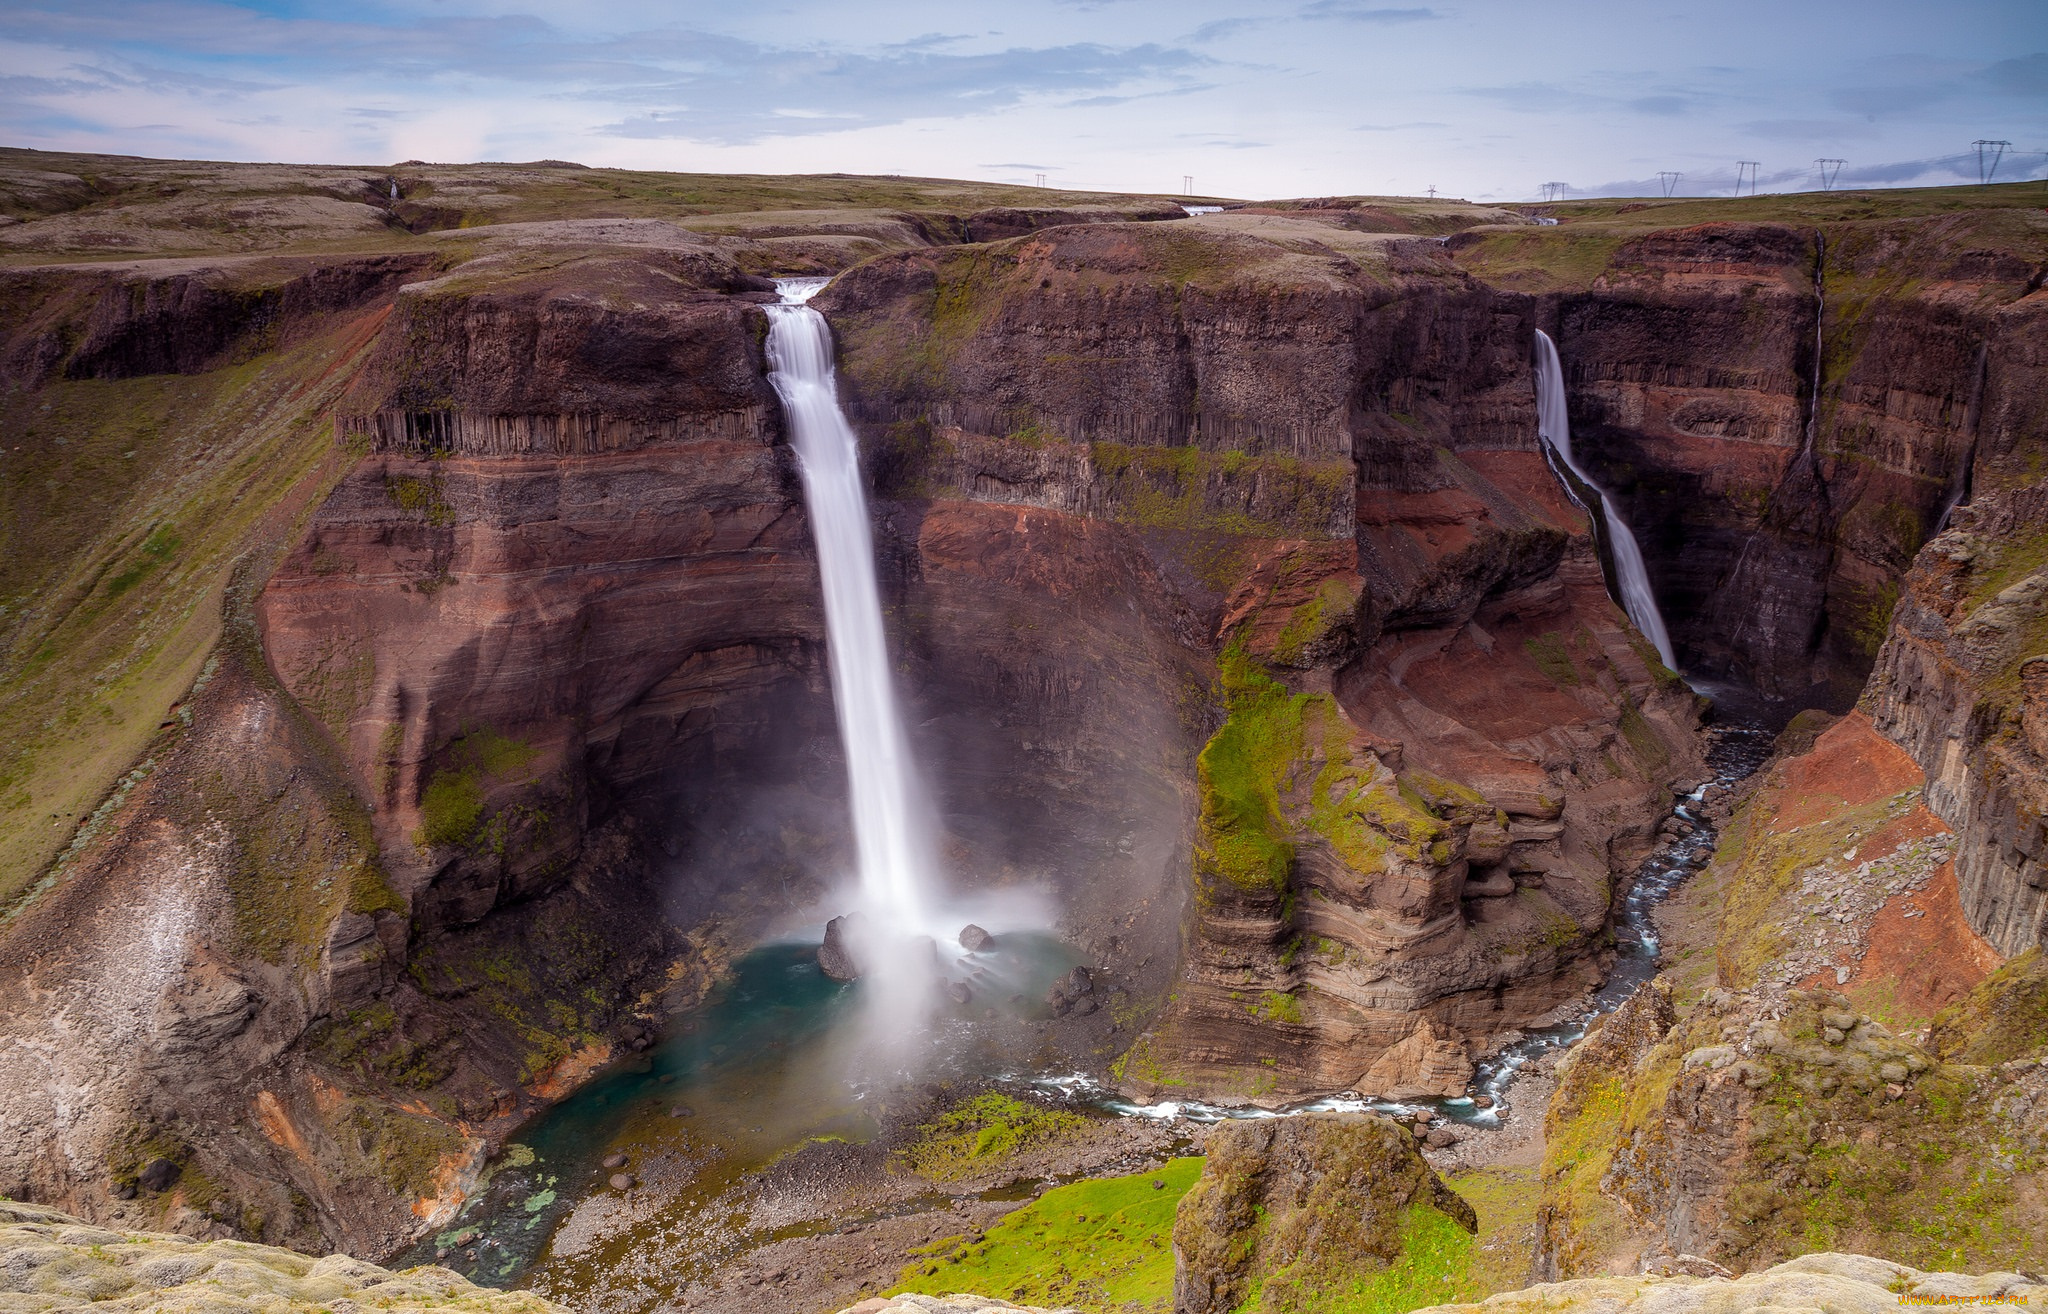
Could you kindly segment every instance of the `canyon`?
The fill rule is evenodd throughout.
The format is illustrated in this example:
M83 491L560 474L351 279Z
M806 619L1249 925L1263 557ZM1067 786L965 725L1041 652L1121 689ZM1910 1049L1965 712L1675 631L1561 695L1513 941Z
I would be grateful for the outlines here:
M0 715L0 1192L95 1221L386 1257L442 1229L529 1120L691 1014L754 946L833 916L853 854L811 528L764 350L774 275L816 273L867 475L888 643L953 889L1036 900L1091 980L1004 1044L1036 1072L1089 1071L1127 1098L1268 1107L1345 1090L1410 1101L1462 1097L1485 1053L1575 1011L1612 962L1615 904L1695 784L1716 722L1848 716L1801 750L1790 736L1719 863L1756 937L1727 936L1714 1004L1633 1002L1562 1073L1553 1144L1567 1141L1604 1043L1644 1110L1706 1099L1725 1137L1748 1119L1743 1065L1691 1058L1729 1032L1765 1036L1779 1066L1813 1064L1829 1012L1876 1069L1918 1056L1943 1080L1974 1044L1898 1041L1852 962L1812 959L1753 845L1799 808L1784 773L1877 772L1883 793L1815 793L1850 811L1924 789L1913 843L1944 834L1941 917L1981 971L1926 977L1896 1031L1930 1025L2048 937L2048 502L2040 488L2048 405L2048 217L2024 186L1561 207L1554 227L1496 207L1372 198L1237 204L1192 218L1166 200L898 179L741 179L531 165L302 169L52 156L0 151L4 509ZM1774 1262L1767 1229L1724 1226L1725 1168L1679 1155L1643 1111L1603 1183L1547 1167L1541 1249L1553 1277L1658 1250ZM1576 455L1638 535L1687 686L1615 603L1608 541L1539 446L1531 348L1540 329L1561 354Z

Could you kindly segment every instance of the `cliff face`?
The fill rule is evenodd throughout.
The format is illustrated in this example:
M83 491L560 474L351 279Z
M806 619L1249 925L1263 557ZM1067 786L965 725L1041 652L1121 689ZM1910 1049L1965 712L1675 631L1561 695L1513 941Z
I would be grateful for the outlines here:
M1790 705L1852 703L1882 640L1898 577L1971 481L1971 466L2039 432L2048 390L2038 363L2040 271L2048 251L2037 215L1992 210L1909 219L1830 215L1805 225L1723 221L1644 233L1620 225L1577 239L1598 254L1589 277L1580 265L1548 282L1539 319L1556 339L1565 365L1578 448L1635 526L1687 669L1710 678L1734 678ZM1453 238L1463 264L1515 284L1503 239L1474 234Z
M1193 910L1173 1004L1118 1065L1126 1087L1275 1098L1313 1089L1460 1090L1483 1038L1549 1011L1584 988L1618 871L1646 847L1673 778L1701 770L1688 736L1695 710L1607 599L1585 526L1536 453L1526 349L1528 304L1463 279L1433 245L1374 237L1299 216L1249 215L1159 227L1079 225L981 248L890 256L853 270L820 297L842 339L845 393L867 426L878 485L902 497L969 497L1083 514L1129 527L1185 601L1195 644L1222 652L1194 785Z
M2017 491L2039 423L2036 294L2013 301L2016 237L1943 229L1944 277L1901 288L1859 283L1875 254L1829 245L1844 364L1823 349L1819 439L1805 445L1807 234L1762 226L1641 236L1603 249L1600 278L1520 288L1488 260L1504 229L1459 246L1378 232L1358 207L1280 208L1164 223L1134 204L1048 215L989 196L958 216L848 182L845 211L564 220L491 199L480 177L400 178L412 210L333 200L395 245L334 257L184 256L116 268L15 269L0 351L29 458L8 470L9 587L6 792L6 923L0 923L0 1183L103 1216L383 1249L455 1203L481 1150L676 1008L777 918L828 911L849 848L809 535L762 360L764 269L856 267L824 294L872 472L890 633L957 885L1034 890L1102 972L1111 1007L1054 1028L1060 1056L1115 1068L1129 1090L1267 1098L1353 1086L1388 1094L1459 1091L1478 1047L1574 998L1595 976L1618 879L1649 847L1674 785L1699 779L1695 704L1607 598L1588 528L1537 454L1527 348L1537 323L1556 326L1585 434L1640 527L1687 650L1782 692L1843 687L1850 619L1866 618L1977 447L1978 498L1959 518L1951 569L1930 556L1911 580L1871 713L1930 767L1974 924L2002 945L2039 932L2037 759L2044 752L2031 526L2043 511ZM23 252L104 220L146 250L169 232L153 203L101 214L60 187L50 215L7 229ZM86 724L111 727L77 778L52 768ZM510 221L425 236L429 211ZM183 1186L144 1187L159 1158Z
M1985 492L1955 514L1953 527L1923 549L1908 576L1865 701L1877 726L1914 756L1928 777L1928 805L1957 831L1956 871L1964 906L1974 929L2009 957L2048 941L2048 685L2048 490L2038 485Z

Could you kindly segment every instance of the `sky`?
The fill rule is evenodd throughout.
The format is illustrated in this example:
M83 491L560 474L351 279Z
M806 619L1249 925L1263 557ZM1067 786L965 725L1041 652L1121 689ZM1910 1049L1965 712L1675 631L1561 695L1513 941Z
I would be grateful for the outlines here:
M355 164L545 159L674 171L892 173L1139 192L1244 197L1427 193L1490 201L1532 200L1558 182L1577 195L1729 195L1748 160L1766 192L1817 188L1816 159L1841 160L1836 187L1977 182L1976 139L2011 141L1996 178L2048 177L2048 0L1678 0L945 0L671 0L410 0L140 0L0 0L0 144L166 157Z

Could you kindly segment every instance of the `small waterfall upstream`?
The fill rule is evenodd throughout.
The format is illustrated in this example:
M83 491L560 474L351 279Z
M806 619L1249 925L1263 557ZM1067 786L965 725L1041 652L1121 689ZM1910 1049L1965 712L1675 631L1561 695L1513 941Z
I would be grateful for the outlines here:
M857 439L837 401L830 328L822 315L805 303L829 281L823 277L777 280L784 301L771 307L767 350L771 382L782 401L790 423L821 573L834 704L847 763L863 913L876 930L903 937L926 931L933 891L932 830L918 803L918 783L891 676L875 566L875 550L859 465Z
M1675 654L1649 579L1640 547L1629 525L1614 507L1613 499L1576 463L1572 449L1566 397L1560 358L1552 338L1538 329L1536 336L1536 385L1540 437L1572 473L1598 495L1622 604L1630 619L1655 648L1666 667L1677 670Z

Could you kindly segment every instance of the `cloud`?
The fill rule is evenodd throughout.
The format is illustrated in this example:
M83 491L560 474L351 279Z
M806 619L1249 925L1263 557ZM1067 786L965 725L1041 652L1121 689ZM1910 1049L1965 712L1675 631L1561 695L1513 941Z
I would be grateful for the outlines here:
M2003 60L1991 65L1985 70L1984 79L1994 89L2005 94L2029 97L2048 97L2048 52L2037 52L2025 56Z
M1878 129L1865 122L1837 119L1788 118L1752 120L1736 125L1740 130L1753 136L1773 140L1809 143L1831 141L1876 139L1882 135Z
M1299 12L1301 17L1309 19L1331 19L1372 24L1402 24L1437 20L1444 16L1429 8L1396 8L1374 7L1356 0L1315 0Z
M1694 98L1682 95L1657 95L1638 98L1625 102L1629 108L1641 113L1667 117L1684 114L1695 106Z
M1448 123L1433 121L1415 121L1395 124L1361 124L1354 127L1353 131L1376 132L1393 132L1420 129L1441 129L1451 127Z
M841 130L929 118L993 113L1033 100L1088 106L1115 104L1142 96L1202 90L1187 79L1212 61L1191 51L1158 45L1124 47L1084 44L978 53L947 53L921 49L865 53L832 49L790 50L722 39L716 56L661 82L636 86L606 85L581 93L589 99L647 105L647 111L597 128L601 134L639 138L676 138L725 144L746 144L770 135ZM1098 93L1075 100L1064 99L1082 91Z

